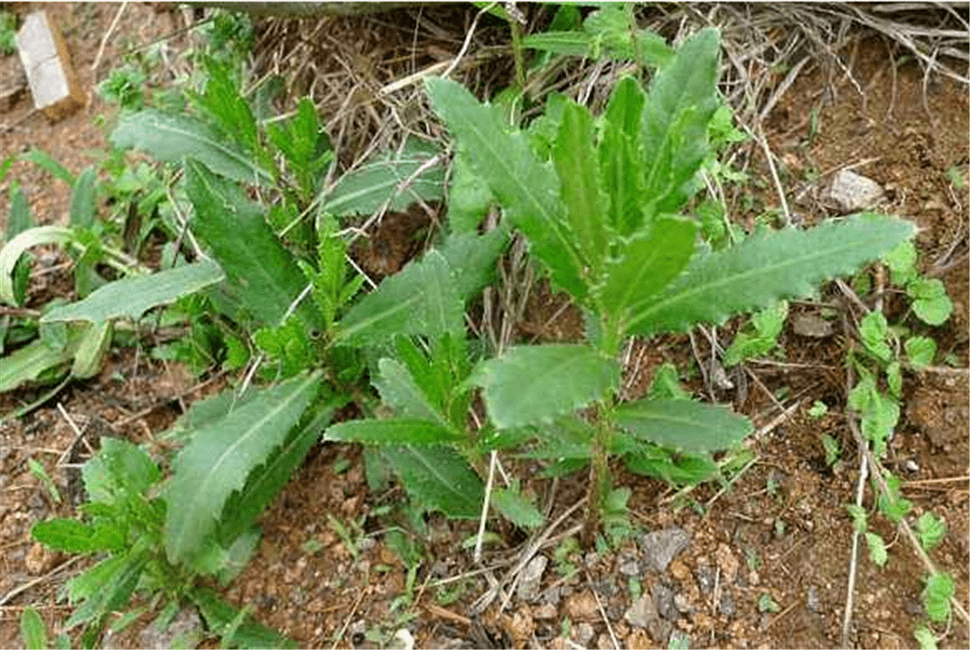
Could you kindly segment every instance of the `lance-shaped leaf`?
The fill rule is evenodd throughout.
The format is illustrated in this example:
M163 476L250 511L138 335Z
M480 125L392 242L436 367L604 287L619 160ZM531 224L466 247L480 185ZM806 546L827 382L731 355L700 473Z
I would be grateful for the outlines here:
M230 546L242 535L251 529L254 522L285 485L295 470L300 466L310 449L320 438L322 429L329 423L334 411L342 402L338 399L331 399L328 403L320 404L312 421L301 429L297 427L287 441L272 454L269 459L258 471L251 474L244 488L230 498L218 526L220 543L226 547Z
M456 285L456 289L462 300L466 301L477 294L492 281L496 268L495 262L504 250L508 240L507 228L499 227L480 236L468 233L451 233L442 244L440 252L448 262Z
M414 502L429 510L437 510L451 518L473 519L479 516L484 498L484 488L479 477L452 447L438 445L434 446L406 446L384 450L384 455L392 466Z
M444 183L444 170L440 163L430 164L431 160L440 153L436 148L423 142L413 139L408 141L401 153L385 154L343 175L327 192L324 199L322 211L336 215L372 214L386 205L392 210L403 210L418 200L439 200L443 197Z
M447 429L451 427L442 409L442 405L436 402L417 382L403 365L390 358L383 358L379 362L380 377L374 382L384 403L394 409L399 415L421 419Z
M213 255L225 272L229 283L254 318L262 324L277 326L291 304L301 293L306 285L306 279L290 252L285 249L264 218L262 208L248 200L240 188L235 184L214 174L202 164L190 159L186 161L185 176L186 190L197 212L192 222L193 230L211 247ZM307 325L319 326L319 315L311 306L311 301L303 301L295 311Z
M579 253L563 219L564 207L560 200L559 182L551 166L540 162L531 151L525 134L508 126L499 107L480 104L463 85L443 79L427 79L426 86L435 108L458 139L470 165L477 175L487 183L513 225L521 230L529 239L532 252L549 268L554 282L577 298L582 298L587 290L581 278L583 265Z
M617 424L638 438L672 450L695 454L703 454L728 448L742 440L752 429L750 421L727 408L685 400L652 400L648 399L622 405L616 410Z
M500 429L546 422L604 397L617 387L619 379L619 370L615 361L602 356L594 349L586 345L550 344L550 345L512 347L504 356L485 361L474 371L471 382L484 388L486 405L491 421Z
M582 253L586 266L590 267L594 275L598 274L607 251L608 239L606 216L608 205L600 175L600 168L593 142L594 134L593 123L589 112L583 107L570 100L563 109L561 122L552 154L561 185L561 197L566 206L568 221L572 234Z
M622 235L629 235L639 228L643 219L644 180L641 173L642 165L642 152L639 141L640 124L645 96L637 81L631 77L626 77L614 87L607 107L601 144L598 149L603 180L609 200L608 216L613 229Z
M129 277L109 283L97 290L81 301L54 308L42 317L41 322L70 321L85 321L102 324L107 321L120 318L137 320L148 310L154 307L171 303L183 296L191 294L224 279L224 275L218 264L209 260L147 275Z
M776 300L808 294L824 279L853 272L861 265L878 257L914 234L916 228L911 222L875 214L859 214L840 222L829 222L808 230L789 229L753 235L736 246L694 258L686 270L631 319L629 333L648 335L664 331L683 331L699 322L720 322L732 314L764 307Z
M348 312L338 325L335 336L337 342L355 346L362 346L385 342L397 334L421 334L431 336L447 333L461 333L463 326L463 303L456 289L456 282L448 262L438 251L430 250L420 262L412 262L401 272L385 279L377 289L363 299Z
M606 280L596 291L600 303L606 312L619 318L621 326L627 317L627 312L634 312L683 271L693 254L695 229L693 222L675 218L660 218L654 222L647 234L635 236L623 242L616 258L610 260L606 268Z
M173 477L164 494L168 505L165 528L165 545L168 558L171 562L188 561L201 549L203 539L215 529L226 502L233 492L242 488L253 469L264 463L285 440L290 430L299 419L317 389L319 373L314 373L294 378L265 391L258 397L195 433L176 461Z
M460 440L461 436L450 429L428 421L416 419L393 418L383 420L377 419L351 420L334 425L327 429L324 439L330 441L355 442L376 445L426 445L446 443L454 443Z
M133 147L143 149L159 160L167 162L179 162L186 158L193 158L200 161L214 172L234 180L247 183L266 182L271 180L268 173L253 163L252 157L197 119L183 115L172 115L149 109L122 116L116 129L110 137L111 143L120 148Z
M645 176L645 198L651 205L647 214L676 213L689 195L689 185L706 154L706 137L707 125L717 106L716 85L718 66L719 39L717 29L710 28L698 32L679 48L673 61L659 71L652 81L643 113L641 136L646 165Z

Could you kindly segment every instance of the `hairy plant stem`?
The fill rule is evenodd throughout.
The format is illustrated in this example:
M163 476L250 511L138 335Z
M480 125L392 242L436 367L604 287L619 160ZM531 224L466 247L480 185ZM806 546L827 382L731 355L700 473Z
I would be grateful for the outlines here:
M589 547L594 544L603 511L606 506L611 487L611 479L609 469L609 445L612 434L612 416L611 409L603 402L599 402L596 409L596 419L594 439L591 446L591 458L589 479L585 510L585 519L582 535L584 544Z

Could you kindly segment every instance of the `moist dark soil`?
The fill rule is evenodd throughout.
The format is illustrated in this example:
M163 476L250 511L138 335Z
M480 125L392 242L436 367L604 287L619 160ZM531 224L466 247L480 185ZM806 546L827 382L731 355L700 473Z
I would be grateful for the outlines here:
M477 525L433 516L407 528L424 551L412 576L388 537L389 522L374 513L405 498L399 487L383 494L369 491L358 447L320 444L260 520L263 535L257 554L223 596L305 647L405 647L410 637L415 647L668 647L840 647L854 531L844 504L854 503L860 460L846 413L845 349L852 334L837 327L824 337L796 333L790 317L777 357L748 363L719 384L695 371L686 381L697 396L727 403L752 418L760 433L749 444L757 459L727 488L710 483L683 494L615 466L614 484L631 489L630 520L641 532L614 549L569 547L583 513L578 507L555 528L537 552L549 560L532 601L520 599L512 586L513 568L531 539L499 522L489 523L501 541L490 545L477 565L467 543ZM800 75L769 114L763 127L793 211L810 224L830 216L815 191L837 170L850 167L886 188L889 203L878 208L917 222L921 270L944 281L956 310L942 327L924 328L954 364L906 375L902 415L885 462L903 480L902 493L914 503L914 516L929 510L946 523L948 533L930 557L955 579L957 599L968 607L968 418L968 88L940 74L927 76L914 61L895 63L886 39L860 36L846 57L847 71L833 80L819 69ZM52 630L64 624L71 611L57 590L88 564L45 550L28 535L32 524L52 516L72 516L81 498L77 469L106 434L149 445L193 402L220 390L226 377L194 377L184 366L153 360L144 349L113 349L100 376L68 386L50 402L18 420L0 424L0 647L22 647L18 621L25 606L35 606ZM30 93L20 93L4 108L0 159L36 146L77 174L90 163L89 151L104 150L104 135L93 119L109 110L94 93L92 65L119 4L43 4L64 31L90 103L84 110L57 123L31 111ZM852 647L914 647L913 628L925 619L920 602L926 571L905 538L875 513L870 524L890 543L889 562L881 569L860 549L849 640ZM354 250L362 266L379 278L394 273L419 251L433 221L424 210L389 215L375 235ZM566 300L540 281L533 288L515 335L522 341L578 340L583 321ZM671 361L682 371L697 366L691 341L686 336L632 342L625 354L624 395L642 396L660 363ZM133 3L106 45L96 79L101 80L126 45L145 43L182 27L181 14L170 9ZM8 185L18 179L40 224L65 222L69 189L29 163L16 162L0 190L0 221L6 220ZM586 492L585 473L555 481L538 478L530 465L508 459L507 467L548 510L549 523L574 506ZM761 148L751 146L751 195L730 218L744 224L779 206ZM642 552L643 534L677 528L690 540L662 572L650 567ZM67 271L32 286L30 307L71 292ZM68 498L57 504L26 465L29 458L40 462ZM939 642L941 647L970 647L966 623L955 617ZM148 617L110 640L111 647L137 647ZM28 390L0 396L0 414L30 401L40 392ZM825 433L841 443L841 460L830 467L820 441ZM698 358L710 358L710 341L695 334ZM901 319L900 298L889 294L887 312ZM807 412L817 399L829 407L820 419ZM793 302L792 314L813 313L813 304ZM18 70L15 57L3 56L1 70ZM829 286L821 299L838 302L841 293ZM725 346L736 322L719 331ZM866 490L865 507L874 510L872 490ZM647 623L630 613L637 602Z

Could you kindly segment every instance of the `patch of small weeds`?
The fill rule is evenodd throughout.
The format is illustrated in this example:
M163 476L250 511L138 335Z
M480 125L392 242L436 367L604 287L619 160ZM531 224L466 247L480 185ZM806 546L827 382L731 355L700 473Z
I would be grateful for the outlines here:
M821 441L825 454L825 462L828 467L833 467L841 458L841 445L838 440L837 440L828 434L822 434Z
M828 406L823 402L819 400L815 400L812 405L808 410L809 416L815 419L820 419L825 416L828 411Z
M17 16L13 12L6 10L0 10L0 54L5 55L10 55L16 53Z

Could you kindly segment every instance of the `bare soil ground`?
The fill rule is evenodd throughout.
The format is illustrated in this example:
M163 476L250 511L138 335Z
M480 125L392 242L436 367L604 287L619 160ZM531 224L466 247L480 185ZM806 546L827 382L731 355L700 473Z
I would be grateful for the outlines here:
M496 522L503 544L490 547L480 567L462 543L475 534L474 525L431 517L426 523L423 559L409 585L407 568L387 543L387 522L371 516L376 507L402 499L404 493L370 494L358 448L319 445L262 519L263 537L256 557L224 594L304 647L377 647L401 642L400 629L413 636L415 647L665 647L674 631L692 647L840 647L853 529L844 505L854 501L860 461L846 419L845 330L824 338L801 337L789 325L781 338L784 361L754 362L731 376L735 389L711 388L698 375L689 385L698 395L713 394L768 430L751 444L759 459L727 490L705 484L679 500L664 484L616 469L615 484L631 488L630 517L645 533L679 527L690 535L687 546L662 573L645 566L638 537L607 553L585 548L557 557L582 515L578 509L552 530L538 552L549 559L535 602L522 602L510 587L515 563L532 540ZM880 208L916 221L923 270L944 280L956 310L948 324L928 330L958 367L906 375L903 414L885 462L904 479L903 494L915 503L915 514L930 510L946 522L948 533L931 558L955 578L958 601L968 607L968 518L968 195L946 177L951 168L968 178L968 87L940 74L927 75L889 40L857 27L857 34L837 51L844 66L834 73L822 64L807 66L767 115L762 125L793 211L810 224L828 216L812 188L848 166L886 187L890 204ZM30 525L53 515L70 516L79 500L76 464L86 453L67 417L83 428L85 442L95 448L99 435L115 435L148 444L193 401L219 390L222 376L200 381L180 366L152 361L143 350L114 350L99 377L64 389L52 402L0 430L0 647L21 647L17 621L24 607L32 604L55 629L71 612L57 597L58 588L85 565L43 550L29 539ZM925 571L906 541L877 516L872 524L891 544L888 566L879 569L860 551L850 646L879 648L912 647ZM0 159L34 145L77 173L88 164L84 151L104 148L104 135L91 121L106 108L95 95L86 110L57 124L30 112L30 97L24 94L4 114ZM63 26L85 89L93 92L92 62L119 5L44 5ZM418 28L418 11L406 10L354 24L369 28L354 47L373 64L393 49L377 47L404 32L437 34L444 59L458 50L463 35L444 26ZM535 288L516 332L525 340L571 340L582 334L578 315L540 284ZM695 359L687 336L631 343L624 386L629 395L643 393L659 363L672 361L685 370ZM361 263L379 275L395 272L414 252L411 234L425 217L403 214L387 219L368 249L356 251ZM144 44L183 25L175 12L132 3L105 50L98 80L126 44ZM68 190L32 165L17 162L6 180L19 179L40 223L59 223L67 212ZM763 210L780 207L762 149L753 143L743 154L755 180L730 218L749 225ZM549 509L550 523L573 506L585 492L585 474L556 482L526 478L529 467L512 463L512 469ZM27 467L28 457L40 461L70 499L57 505ZM656 611L645 628L631 624L627 615L637 591L652 595ZM348 143L370 117L364 108L329 125ZM955 617L940 647L970 647L967 624ZM351 34L347 25L320 31L321 55L344 52L331 41ZM54 277L32 288L34 305L71 285ZM842 461L831 468L824 461L823 433L842 442ZM115 647L136 647L145 620L110 642ZM34 398L27 392L0 396L0 413ZM828 415L814 420L806 411L816 399L829 405ZM887 296L889 320L902 315L900 297ZM308 56L300 73L312 76L323 63ZM424 48L416 67L433 63L435 48ZM698 356L709 356L709 341L697 335ZM479 599L497 585L503 587L485 608ZM793 303L793 312L809 311L811 304ZM342 537L333 518L352 534ZM840 300L831 288L822 299ZM17 68L3 56L3 70Z

